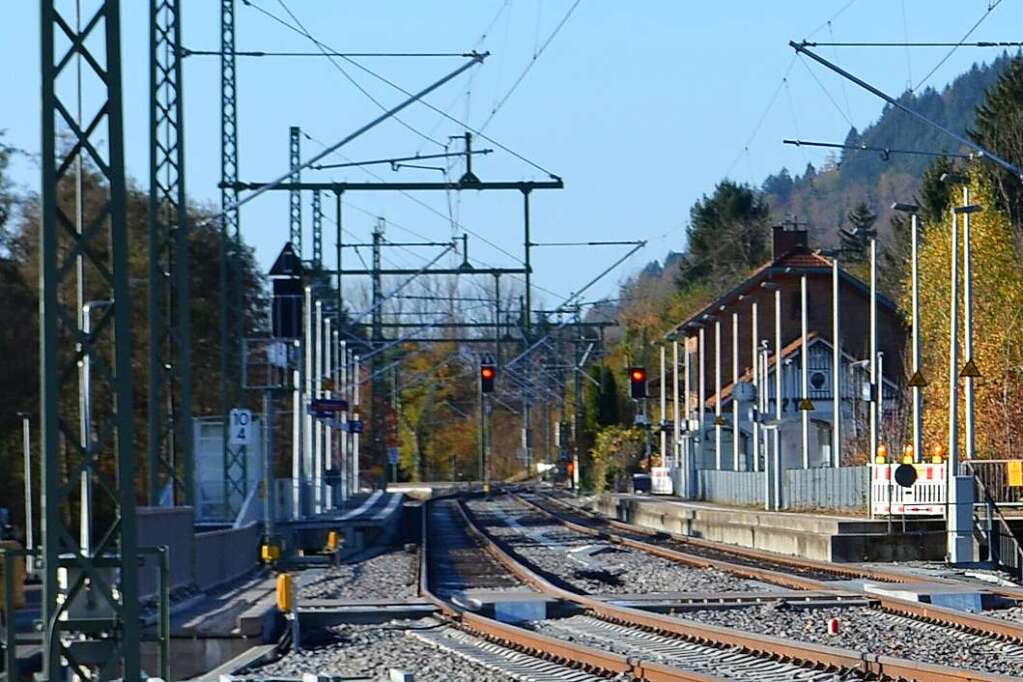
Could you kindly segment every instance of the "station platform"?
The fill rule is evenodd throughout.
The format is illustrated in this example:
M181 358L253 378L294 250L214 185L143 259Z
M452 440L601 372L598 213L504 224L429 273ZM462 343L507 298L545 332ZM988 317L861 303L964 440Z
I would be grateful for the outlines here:
M613 518L656 530L805 558L834 562L942 560L946 552L944 520L932 518L907 518L904 525L902 520L870 519L865 516L828 514L823 512L766 511L748 507L733 507L711 503L687 501L676 497L629 494L606 494L580 501L587 508Z
M402 531L402 511L405 495L399 492L377 491L354 496L348 500L343 508L309 516L298 520L286 520L277 522L275 529L277 535L283 536L287 547L310 548L323 547L328 531L339 531L343 536L344 556L376 544L390 544Z

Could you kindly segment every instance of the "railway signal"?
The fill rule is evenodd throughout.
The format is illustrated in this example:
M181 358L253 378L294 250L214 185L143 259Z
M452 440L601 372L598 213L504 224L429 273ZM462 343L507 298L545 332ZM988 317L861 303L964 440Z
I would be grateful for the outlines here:
M630 385L630 397L635 400L645 399L647 396L647 376L645 368L641 367L632 367L628 369Z
M484 363L480 367L480 382L481 392L485 394L493 392L496 375L496 369L492 364Z

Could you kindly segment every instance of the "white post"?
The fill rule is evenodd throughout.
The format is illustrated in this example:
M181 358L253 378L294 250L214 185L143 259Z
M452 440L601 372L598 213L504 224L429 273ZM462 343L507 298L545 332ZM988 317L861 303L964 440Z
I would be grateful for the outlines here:
M668 433L663 429L663 424L666 420L667 405L666 382L666 348L663 343L660 346L660 430L660 449L662 466L668 466L668 460L667 447Z
M779 424L783 416L783 367L781 354L782 346L782 300L780 286L774 292L775 314L775 355L776 359L775 368L775 417ZM776 441L772 439L772 442L777 442L779 450L774 453L779 468L783 465L780 451L780 438ZM767 375L765 371L765 382L767 381ZM769 390L765 384L765 392Z
M360 433L353 433L352 481L352 493L356 495L359 491L359 471L360 463L359 459L360 453ZM355 419L360 419L359 406L360 376L360 356L356 354L353 358L353 410L355 415Z
M964 297L963 312L964 327L963 348L963 354L966 362L973 362L973 321L971 235L971 216L969 211L964 213L963 228L963 293ZM965 460L973 461L975 455L974 376L965 376ZM963 190L963 198L964 206L970 206L970 191L968 183Z
M769 350L767 346L768 342L765 340L760 351L760 359L758 364L760 373L760 384L763 388L759 395L759 410L761 419L766 418L769 411ZM764 484L765 510L772 510L773 475L778 460L770 456L770 449L766 442L762 446L765 455L764 466ZM761 428L760 432L766 440L766 436L770 431L766 428Z
M706 363L705 327L701 326L699 330L698 341L699 360L698 371L698 441L697 452L699 457L697 467L704 466L705 430L706 375L705 367Z
M692 478L693 474L693 443L689 427L692 416L692 380L690 342L690 336L685 336L684 341L684 386L685 390L684 401L684 418L686 426L683 438L682 454L685 477L685 497L692 496L693 486Z
M297 520L301 518L302 495L301 495L303 472L302 443L302 427L303 423L302 410L301 375L300 370L293 370L293 436L292 459L292 518Z
M841 414L842 407L841 398L841 365L840 307L840 282L839 264L837 256L832 260L832 286L833 290L832 315L832 349L832 411L832 466L841 467L841 449L842 445Z
M876 239L871 238L870 243L870 276L869 329L870 376L871 384L876 387L881 378L878 373L877 358L877 279L876 256ZM878 438L880 413L877 401L873 400L870 404L869 424L870 428L870 446L869 461L873 462L877 456L879 443Z
M330 382L331 390L325 390L323 394L325 398L329 399L336 395L336 390L334 386L334 356L337 338L337 332L332 330L332 321L327 317L324 321L324 339L325 339L323 376ZM333 470L333 437L334 425L329 425L324 430L324 471ZM328 510L334 507L333 486L324 484L325 496L325 506Z
M733 419L732 429L733 469L737 471L740 469L740 405L736 395L737 386L740 377L739 368L739 351L738 347L739 337L739 330L738 313L732 312L732 380L733 392L732 397Z
M721 404L721 389L722 379L721 356L721 323L719 319L715 319L715 341L714 348L715 370L715 461L716 469L720 471L723 467L721 445L722 447L722 429L720 424L722 415Z
M81 427L80 432L81 446L85 453L91 454L92 450L91 429L91 357L90 353L84 353L81 361L82 391L82 413L80 419ZM80 476L80 523L79 534L80 550L83 555L90 555L91 551L92 489L92 482L88 471L83 471ZM91 332L91 307L87 303L83 308L83 332L88 336Z
M946 481L947 487L946 500L947 558L954 563L959 558L958 543L958 515L956 478L959 472L958 431L958 374L959 370L958 335L958 297L958 246L959 240L958 215L953 207L952 220L951 249L950 334L949 368L948 451L946 466Z
M322 301L318 300L315 303L315 334L313 396L317 400L322 398L322 380L324 372L323 362L324 358L324 324L322 308ZM313 486L314 492L315 510L317 514L323 513L323 425L320 419L316 419L314 423L313 446L314 475Z
M760 392L761 386L759 368L758 315L758 305L755 299L752 305L751 363L753 384L757 390L757 399L756 403L759 410L760 402ZM760 428L757 420L752 420L752 471L759 471L760 441Z
M802 400L807 400L809 396L809 375L808 371L810 358L810 354L808 346L808 295L807 278L804 274L801 279L801 386ZM809 468L810 464L809 439L809 410L800 409L801 414L802 452L803 469Z
M350 469L348 460L349 442L349 436L347 426L349 412L346 410L341 413L342 422L346 428L339 434L340 444L341 498L342 506L347 501L350 487L348 474ZM340 341L340 375L341 397L347 401L351 401L351 396L348 373L349 357L346 341Z
M679 345L677 337L672 341L673 347L673 446L672 448L674 461L674 466L678 469L680 462L680 435L681 431L680 416L679 391L680 386L679 377ZM681 472L679 471L679 479L681 482Z
M25 529L26 549L31 551L34 547L33 497L32 492L31 443L31 426L29 414L21 413L22 429L24 472L25 522ZM34 575L34 557L28 556L26 560L26 570L29 575Z
M918 251L918 215L914 212L911 216L911 255L912 301L912 360L914 377L920 370L920 333ZM920 386L912 386L912 410L913 427L912 440L914 460L918 462L922 461L922 398Z
M311 491L310 480L314 475L313 452L313 417L305 409L313 395L314 329L314 319L312 295L312 287L305 287L304 316L305 325L304 367L302 406L304 415L303 424L303 449L302 453L303 471L302 490L305 499Z

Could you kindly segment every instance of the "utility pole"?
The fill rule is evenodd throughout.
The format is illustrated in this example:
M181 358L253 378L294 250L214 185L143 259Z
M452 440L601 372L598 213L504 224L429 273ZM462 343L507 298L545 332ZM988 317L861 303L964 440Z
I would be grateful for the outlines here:
M293 188L289 193L289 240L300 260L304 257L303 240L301 191ZM301 132L299 126L291 126L289 130L289 169L291 173L289 179L296 183L301 182Z
M371 276L372 298L371 318L372 324L371 334L373 353L371 363L368 369L372 378L371 385L371 436L372 447L369 454L372 461L386 464L384 448L385 412L388 406L384 396L385 388L383 378L378 375L377 369L386 365L386 352L381 350L384 346L383 329L383 305L384 301L381 276L382 264L382 251L385 223L383 218L378 218L372 233L372 266L373 272Z
M80 17L65 16L54 0L40 2L41 124L40 337L43 592L41 601L42 639L41 679L65 679L67 660L79 660L86 650L132 681L141 678L138 571L139 561L135 490L129 483L138 480L135 467L131 316L132 304L129 280L120 20L120 3L115 0L93 3L89 22L81 28ZM76 417L65 398L72 392L78 359L105 357L109 370L96 378L104 389L96 393L109 402L108 409L98 410L96 432L105 434L92 458L69 452L71 470L82 471L109 491L110 515L93 521L94 534L106 540L84 552L65 525L61 510L72 502L73 488L63 481L61 449L65 431ZM59 188L66 183L77 156L87 150L96 157L97 190L103 194L92 223L96 229L68 231L58 201ZM103 322L87 333L75 295L77 272L65 266L69 254L82 254L83 267L107 274L97 280L95 293L113 302L104 312ZM57 126L71 106L67 98L76 53L82 55L80 66L89 70L75 95L86 98L99 113L88 127L60 126L73 139L59 146ZM113 616L85 630L79 621L62 619L64 598L70 594L72 603L89 598ZM99 589L93 576L110 575L110 589ZM80 339L79 350L67 342L68 338ZM81 92L85 83L92 84L88 93Z
M149 505L157 505L165 481L171 484L173 502L191 506L193 499L193 448L189 255L188 248L187 199L185 179L183 85L181 58L181 0L150 0L150 91L148 233L148 286L149 358L147 418L148 422L147 443L148 463L147 498ZM77 184L81 183L80 155L76 160ZM76 217L81 218L81 193L79 187Z

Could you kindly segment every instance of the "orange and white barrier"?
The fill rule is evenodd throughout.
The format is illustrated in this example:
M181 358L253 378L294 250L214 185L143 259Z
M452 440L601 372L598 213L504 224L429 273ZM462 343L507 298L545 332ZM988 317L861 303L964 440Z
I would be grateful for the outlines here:
M913 465L917 472L917 479L911 487L905 488L896 483L894 474L900 463L882 464L871 464L871 498L873 515L943 515L945 511L947 485L946 483L946 463L937 464L921 462Z

